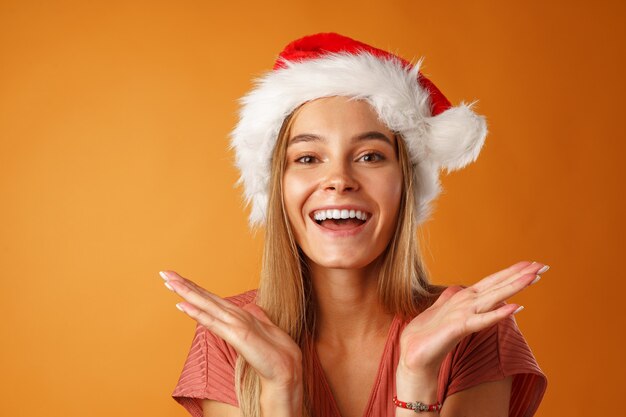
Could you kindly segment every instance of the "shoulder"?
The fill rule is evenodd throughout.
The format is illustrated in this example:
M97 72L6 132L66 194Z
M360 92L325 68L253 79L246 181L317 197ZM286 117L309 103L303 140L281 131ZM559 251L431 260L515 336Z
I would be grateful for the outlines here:
M461 340L449 355L448 359L452 368L451 370L471 367L475 372L488 373L493 375L508 376L520 370L527 370L531 369L536 372L541 372L529 346L518 326L514 316L509 316L494 325L472 334Z
M201 325L197 324L189 352L178 381L172 396L194 416L202 414L201 400L207 399L235 406L239 405L235 393L235 384L234 379L237 354L233 348L220 338ZM253 302L256 298L257 290L253 290L223 298L239 307Z
M539 405L547 387L547 379L539 366L531 349L519 328L514 316L509 316L492 326L470 335L460 341L453 351L449 353L442 365L440 376L440 387L447 396L483 383L499 381L509 377L513 378L511 393L510 416L532 415Z

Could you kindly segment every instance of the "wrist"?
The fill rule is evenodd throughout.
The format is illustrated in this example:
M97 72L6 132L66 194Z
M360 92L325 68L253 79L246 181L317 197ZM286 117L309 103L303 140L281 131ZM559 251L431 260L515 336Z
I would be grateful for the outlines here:
M417 367L408 367L401 358L396 369L396 381L397 385L420 388L418 387L434 386L436 387L440 369L442 363L434 363Z
M396 371L396 395L398 400L404 402L420 402L426 404L435 404L438 400L438 386L439 366L426 366L416 369L410 369L400 363ZM396 412L396 417L416 415L414 411L397 407Z
M261 390L259 399L259 403L261 412L261 416L284 417L293 417L302 415L302 405L303 389L301 381L294 381L288 384L283 384L261 383Z

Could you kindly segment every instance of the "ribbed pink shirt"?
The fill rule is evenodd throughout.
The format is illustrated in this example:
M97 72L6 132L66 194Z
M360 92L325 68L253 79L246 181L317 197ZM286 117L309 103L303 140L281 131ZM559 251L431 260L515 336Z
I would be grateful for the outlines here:
M441 403L448 396L481 383L499 380L509 376L514 376L512 388L509 417L531 417L539 406L548 383L512 316L489 328L466 337L446 356L440 370L438 382L438 396ZM202 417L201 399L210 399L238 406L234 386L234 371L237 354L229 345L206 329L198 324L192 345L178 382L172 395L194 417ZM399 337L406 323L396 316L391 325L374 384L363 417L374 417L393 416L395 412L391 399L395 392L395 373L399 358ZM314 348L310 347L310 356L312 360L311 391L314 416L323 417L341 417ZM243 305L253 301L257 291L250 291L227 299L238 305Z

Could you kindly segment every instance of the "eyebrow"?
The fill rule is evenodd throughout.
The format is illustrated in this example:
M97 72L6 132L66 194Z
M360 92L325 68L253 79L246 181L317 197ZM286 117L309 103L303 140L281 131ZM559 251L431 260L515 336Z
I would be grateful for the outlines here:
M385 142L392 146L394 145L391 140L387 136L380 132L376 131L369 131L358 135L353 138L353 141L370 140L380 140ZM305 134L300 134L293 137L289 140L289 145L301 142L322 141L327 141L324 137L312 134L304 133Z

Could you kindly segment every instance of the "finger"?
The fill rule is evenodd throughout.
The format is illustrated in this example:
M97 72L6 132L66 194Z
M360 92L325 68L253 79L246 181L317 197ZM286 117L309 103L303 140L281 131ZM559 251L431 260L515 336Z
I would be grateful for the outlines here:
M168 270L164 270L159 272L159 274L164 281L179 280L184 279L174 271Z
M512 281L527 273L535 273L545 267L545 265L541 263L535 262L521 261L503 270L497 272L481 280L472 286L478 291L484 291L491 287L507 284Z
M183 277L174 271L161 271L159 273L164 280L171 285L172 282L179 282L183 284L187 285L192 288L199 293L208 297L209 297L219 304L225 307L229 306L231 304L229 302L214 294L201 287L194 282L188 279Z
M541 263L534 262L534 263L524 268L516 274L494 285L490 288L484 291L489 291L496 290L513 282L518 279L523 275L528 274L534 274L535 278L535 283L538 279L536 278L541 276L540 275L549 269L549 266L545 265Z
M477 306L476 313L482 313L492 310L495 306L512 296L520 292L531 284L531 283L537 276L533 273L529 273L521 276L515 280L510 282L509 283L491 291L481 293L477 300L476 299Z
M182 301L176 304L176 307L183 312L200 324L216 334L221 337L224 332L224 330L228 325L214 316L209 314L190 303Z
M499 282L517 273L533 263L526 261L520 261L504 269L490 275L484 278L472 286L478 291L482 291Z
M466 329L468 333L478 332L479 331L487 328L497 323L510 315L524 308L517 304L505 304L498 308L484 313L472 315L466 322Z
M450 286L444 290L430 308L436 308L444 304L454 295L460 291L461 291L465 288L461 286Z
M193 287L182 281L168 281L168 285L172 288L172 290L190 304L208 314L226 322L230 320L233 310L240 310L237 306L230 302L207 292L209 296L203 293L199 292Z

